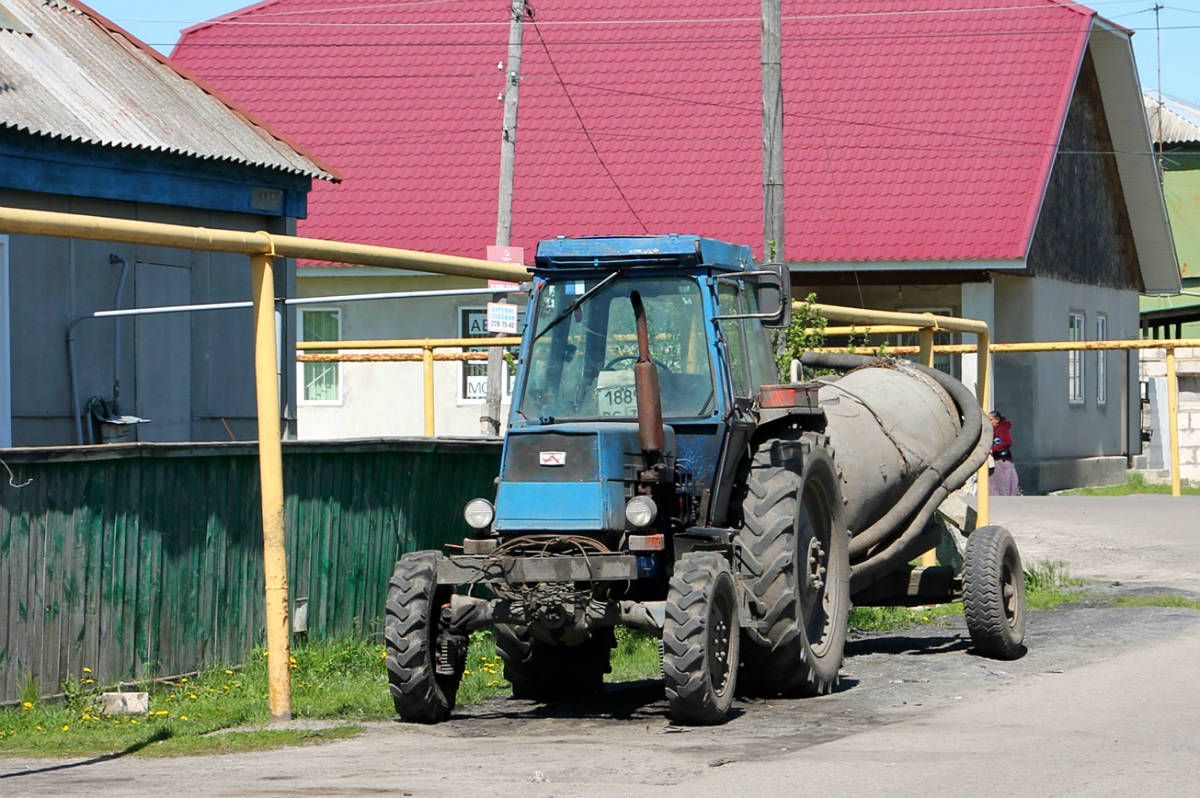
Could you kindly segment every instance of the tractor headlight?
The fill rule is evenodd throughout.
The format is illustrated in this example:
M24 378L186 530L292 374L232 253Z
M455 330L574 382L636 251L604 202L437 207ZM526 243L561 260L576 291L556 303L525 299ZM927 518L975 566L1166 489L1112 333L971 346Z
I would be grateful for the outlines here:
M657 515L657 508L653 500L646 496L636 496L627 503L625 510L625 516L628 522L636 528L646 527L653 523Z
M467 503L464 510L464 517L469 526L476 529L483 529L490 525L494 518L494 507L490 502L481 498L479 499L474 499Z

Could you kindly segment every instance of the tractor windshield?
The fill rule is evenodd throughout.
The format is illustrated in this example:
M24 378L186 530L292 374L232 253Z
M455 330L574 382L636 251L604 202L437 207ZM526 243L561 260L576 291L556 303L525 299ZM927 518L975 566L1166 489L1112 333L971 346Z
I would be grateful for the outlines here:
M650 353L657 365L664 418L693 418L711 415L714 410L714 387L706 334L700 284L694 279L682 277L631 277L616 273L600 279L550 279L540 291L536 308L535 335L529 356L528 377L517 410L526 419L552 418L557 421L604 418L636 419L637 409L633 367L637 357L637 340L630 292L639 291L645 308L650 339Z

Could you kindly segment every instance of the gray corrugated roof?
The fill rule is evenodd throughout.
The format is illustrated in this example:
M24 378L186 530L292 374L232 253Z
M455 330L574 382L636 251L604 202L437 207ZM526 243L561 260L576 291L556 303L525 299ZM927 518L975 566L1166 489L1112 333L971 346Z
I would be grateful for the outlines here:
M1162 94L1161 115L1157 92L1144 89L1143 95L1153 143L1175 144L1200 143L1200 108L1165 94Z
M4 6L31 34L0 28L0 126L80 142L167 152L279 170L326 180L337 177L275 134L181 74L155 54L137 44L89 9L58 0L0 0Z

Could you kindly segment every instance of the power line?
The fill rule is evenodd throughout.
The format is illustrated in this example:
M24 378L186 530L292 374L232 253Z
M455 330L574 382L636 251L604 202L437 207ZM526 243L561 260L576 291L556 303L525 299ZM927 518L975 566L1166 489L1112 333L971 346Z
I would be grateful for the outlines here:
M318 13L335 14L353 11L437 4L455 0L424 0L424 2L409 2L304 10L249 13L237 17L196 23L214 26L312 26L335 27L487 27L507 26L507 22L488 21L376 22L334 22L258 21L250 17L273 16L278 17ZM853 19L880 19L1022 12L1060 13L1068 7L1047 2L1023 5L998 5L975 7L873 11L852 11L787 15L782 17L783 22ZM712 24L761 23L760 17L686 17L682 18L650 19L540 20L539 24L549 27L582 26L622 27L627 26L653 26L687 24ZM1089 5L1130 5L1144 0L1097 0ZM126 22L188 24L179 20L122 20Z
M309 42L299 38L289 42L231 41L209 42L193 40L199 36L198 32L189 35L177 43L182 47L213 48L272 48L281 47L295 49L308 47L345 48L385 47L390 48L496 48L499 44L492 40L471 42L435 40L418 42L386 41L323 41ZM1011 38L1051 36L1084 35L1089 33L1088 29L1078 28L1045 30L982 30L947 32L910 32L890 34L833 34L827 35L789 34L785 41L785 46L798 38L808 42L833 41L839 42L854 41L924 40L978 38ZM555 42L556 48L573 47L593 47L610 48L624 46L646 47L650 46L679 45L694 47L712 44L753 44L758 41L752 37L726 37L700 38L690 37L673 39L587 40L559 40ZM1163 31L1200 29L1200 25L1163 26L1158 29ZM175 42L146 42L155 47L171 45ZM1153 27L1127 29L1136 32L1157 30Z
M648 236L650 231L630 202L613 174L604 160L589 133L586 125L564 81L542 35L537 21L533 21L532 24L548 60L569 103L597 160L631 213Z

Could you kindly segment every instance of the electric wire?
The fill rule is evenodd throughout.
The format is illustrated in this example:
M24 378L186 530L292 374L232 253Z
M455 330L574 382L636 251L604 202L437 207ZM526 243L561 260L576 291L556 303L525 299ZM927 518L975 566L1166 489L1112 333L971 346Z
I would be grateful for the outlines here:
M542 35L537 21L532 21L533 26L551 67L555 74L589 144L597 160L628 209L646 234L650 234L649 229L632 205L615 177L604 160L590 134L579 110L567 86L563 80L546 42Z

